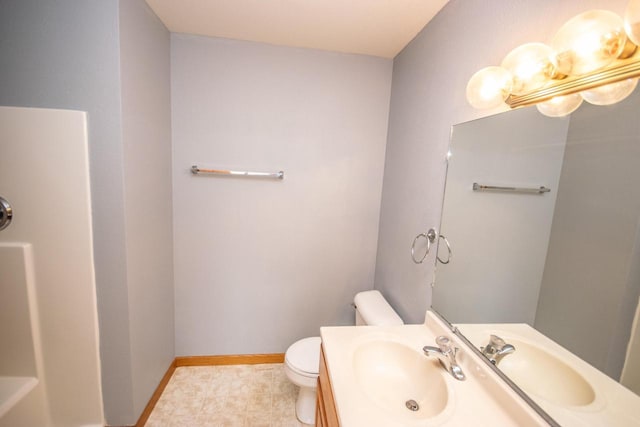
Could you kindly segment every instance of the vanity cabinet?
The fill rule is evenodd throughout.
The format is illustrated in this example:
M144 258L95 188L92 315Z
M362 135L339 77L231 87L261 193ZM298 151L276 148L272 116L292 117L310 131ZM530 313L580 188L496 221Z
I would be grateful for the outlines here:
M325 359L324 350L323 345L321 348L319 374L317 388L316 422L316 427L340 427L339 423L329 376Z

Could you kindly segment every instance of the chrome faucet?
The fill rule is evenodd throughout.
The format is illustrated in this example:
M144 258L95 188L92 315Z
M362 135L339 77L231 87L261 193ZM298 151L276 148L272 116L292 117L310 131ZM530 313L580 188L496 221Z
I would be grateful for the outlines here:
M492 364L496 365L507 355L512 353L516 350L514 346L505 342L501 337L492 334L488 345L484 347L481 347L481 351L484 356L487 357Z
M430 357L434 356L437 357L441 365L456 379L461 381L466 379L466 377L460 366L456 363L456 356L458 348L452 346L450 340L445 336L440 336L436 338L436 343L439 347L426 346L422 348L426 356Z

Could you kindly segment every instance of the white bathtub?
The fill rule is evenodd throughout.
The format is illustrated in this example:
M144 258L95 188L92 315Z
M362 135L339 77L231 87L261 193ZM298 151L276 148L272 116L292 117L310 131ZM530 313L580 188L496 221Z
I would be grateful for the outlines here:
M37 378L33 377L10 377L0 377L0 418L6 414L9 410L37 386L38 382Z
M39 385L38 352L40 348L35 297L32 250L31 245L26 243L0 243L0 419L4 416L33 390Z
M0 160L0 195L12 203L14 212L12 224L0 232L0 377L29 377L37 379L37 384L28 392L28 385L16 385L12 379L2 386L9 410L0 417L0 427L72 427L104 425L104 413L102 405L98 324L94 273L86 114L80 111L0 107L0 139L12 142L4 145Z

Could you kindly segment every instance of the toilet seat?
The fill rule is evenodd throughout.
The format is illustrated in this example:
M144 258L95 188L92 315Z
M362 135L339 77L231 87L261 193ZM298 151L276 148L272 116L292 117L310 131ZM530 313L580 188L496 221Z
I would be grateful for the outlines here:
M287 366L291 371L297 375L304 377L311 378L316 378L320 375L317 373L311 373L302 371L298 369L294 366L287 362Z
M319 374L319 365L321 338L319 337L308 337L300 340L291 345L287 350L285 354L285 362L291 370L300 375L307 377L317 377Z

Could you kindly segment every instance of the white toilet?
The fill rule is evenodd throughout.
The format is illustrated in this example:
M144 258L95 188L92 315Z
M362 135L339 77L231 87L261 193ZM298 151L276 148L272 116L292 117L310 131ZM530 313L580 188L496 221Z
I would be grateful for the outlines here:
M319 374L320 345L321 341L320 337L312 337L299 340L286 350L284 367L286 375L293 384L297 385L300 389L296 403L296 416L301 423L311 426L315 424L316 398L317 378ZM356 325L370 325L375 326L402 325L403 321L388 303L378 290L359 292L354 298Z

